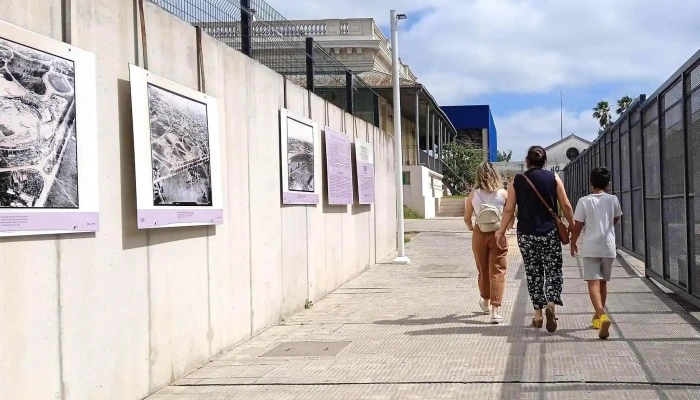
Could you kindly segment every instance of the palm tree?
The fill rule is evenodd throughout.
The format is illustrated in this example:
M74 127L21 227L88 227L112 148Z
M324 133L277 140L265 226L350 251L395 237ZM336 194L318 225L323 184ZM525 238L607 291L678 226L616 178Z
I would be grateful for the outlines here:
M634 100L630 97L625 95L617 102L618 107L616 111L618 115L620 115L625 112L625 111L631 104Z
M600 101L594 109L593 107L593 112L592 116L599 121L600 127L604 129L611 123L610 107L607 101Z

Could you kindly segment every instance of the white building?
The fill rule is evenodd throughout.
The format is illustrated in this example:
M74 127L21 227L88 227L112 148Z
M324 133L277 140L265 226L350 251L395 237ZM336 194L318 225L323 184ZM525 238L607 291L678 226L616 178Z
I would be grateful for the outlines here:
M432 218L437 215L443 194L442 167L440 149L443 144L452 141L456 135L456 130L430 93L418 80L408 66L400 61L401 102L404 204L426 218ZM272 23L288 32L296 32L301 37L310 37L346 68L354 72L379 96L377 106L379 113L377 124L382 131L394 134L393 88L392 81L392 54L390 42L372 18L360 18L356 19L298 20ZM320 70L315 83L320 92L334 86L336 79ZM254 36L261 34L261 29L269 29L269 21L266 28L253 26Z
M572 134L550 145L545 148L548 160L545 168L549 169L554 172L559 173L570 161L574 159L585 149L591 145L591 142L576 135ZM507 177L525 171L526 167L524 160L515 162L501 162L493 163L495 168Z
M313 39L315 49L321 48L325 51L313 50L314 74L314 92L338 107L343 108L347 105L346 76L341 66L357 75L361 81L355 87L355 114L390 134L394 134L393 89L392 80L392 54L390 42L372 18L356 18L349 19L257 21L252 22L252 46L253 58L260 60L282 74L290 81L303 87L307 85L305 43L309 37ZM427 218L436 217L443 192L441 152L442 145L453 141L457 133L449 119L426 88L418 80L409 67L400 61L402 147L404 171L404 197L406 205ZM195 23L210 35L235 47L240 44L240 28L238 23Z

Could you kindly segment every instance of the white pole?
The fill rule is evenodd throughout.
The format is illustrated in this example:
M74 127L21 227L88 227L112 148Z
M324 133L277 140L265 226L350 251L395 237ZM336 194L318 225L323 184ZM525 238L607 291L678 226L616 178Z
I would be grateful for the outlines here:
M404 231L403 200L402 166L401 123L400 92L399 67L398 19L405 19L405 15L398 15L395 10L391 10L390 14L391 24L392 67L393 87L394 126L395 168L396 199L397 219L397 234L398 254L393 262L396 264L409 264L410 260L405 254Z

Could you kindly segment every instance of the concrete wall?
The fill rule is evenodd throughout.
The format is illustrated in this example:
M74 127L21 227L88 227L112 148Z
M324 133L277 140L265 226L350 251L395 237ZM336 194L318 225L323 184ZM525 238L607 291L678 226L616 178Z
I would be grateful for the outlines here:
M439 203L443 196L443 192L442 175L438 174L426 167L419 165L403 166L403 173L410 173L410 184L403 186L404 202L405 206L420 214L425 218L435 218L439 211Z
M63 235L2 239L0 249L0 399L139 399L189 372L222 352L303 308L306 299L318 300L396 248L392 138L300 88L284 82L281 76L205 35L203 45L206 92L219 99L221 121L225 224L215 227L137 230L136 221L133 146L128 64L139 62L134 0L72 0L70 32L73 44L97 54L97 99L100 187L100 231L95 234ZM278 109L286 104L287 108L343 131L367 138L374 143L377 174L377 203L372 206L280 207ZM149 70L197 89L196 34L192 27L146 1ZM60 0L5 0L0 6L1 19L61 40L63 18Z

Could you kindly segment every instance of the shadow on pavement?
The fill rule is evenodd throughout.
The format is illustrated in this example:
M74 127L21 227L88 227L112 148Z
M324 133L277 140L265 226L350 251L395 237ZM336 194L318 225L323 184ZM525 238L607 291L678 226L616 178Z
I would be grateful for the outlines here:
M509 323L496 326L474 319L485 315L477 312L463 315L452 314L436 318L416 319L414 314L401 319L374 321L379 325L426 326L464 324L469 326L452 326L408 331L403 334L410 336L463 335L508 338L509 350L502 383L515 383L518 387L500 392L500 400L511 400L515 394L532 399L552 398L551 392L566 392L622 390L627 397L627 391L643 390L652 391L659 399L666 400L685 398L683 390L697 391L700 387L700 356L696 350L700 350L699 335L684 334L673 324L668 324L666 333L661 322L661 331L653 331L641 325L655 323L654 315L675 315L696 333L700 334L700 322L689 313L698 312L697 308L666 293L648 279L639 277L630 265L621 260L621 264L627 276L615 277L612 281L639 279L649 291L611 291L609 296L652 294L656 300L668 308L668 312L624 309L635 301L632 297L629 303L618 298L615 307L623 309L609 314L613 323L611 338L604 341L594 337L579 337L576 333L590 331L589 327L578 329L560 329L551 334L542 329L524 328L529 322L532 311L525 281L524 266L520 261L514 277L518 282L515 295L512 304ZM561 362L562 354L554 352L555 346L572 345L580 344L595 348L600 342L601 357L605 357L605 346L612 346L616 343L624 343L645 376L641 377L634 376L628 371L607 371L601 368L594 379L584 379L585 366L597 367L595 363L584 362L576 367L575 361L572 368L579 371L552 381L552 363ZM687 359L679 360L668 349L694 345L698 347L685 348ZM592 312L578 312L568 313L559 311L559 319L571 318ZM565 291L563 295L565 304L567 295L588 295L586 290ZM633 332L633 338L628 337L619 324L627 325L627 329ZM529 370L530 374L524 373L533 362L535 358L538 371ZM539 345L539 351L536 355L527 349L533 345ZM618 323L615 316L626 316L630 319ZM668 357L668 366L664 366L664 357ZM581 356L573 351L572 359ZM563 268L580 268L580 266L566 266ZM524 329L530 329L534 332L526 332L523 337ZM585 356L595 360L595 354ZM567 279L581 280L581 277ZM641 319L633 322L634 317Z

